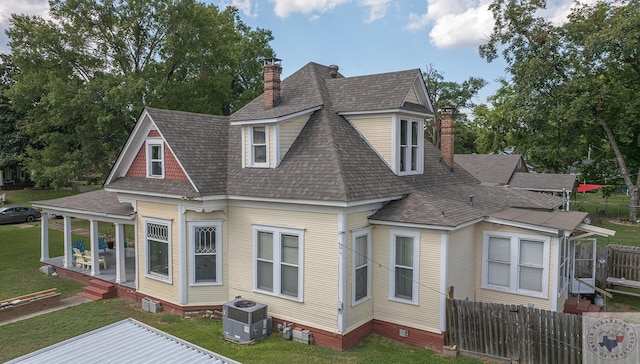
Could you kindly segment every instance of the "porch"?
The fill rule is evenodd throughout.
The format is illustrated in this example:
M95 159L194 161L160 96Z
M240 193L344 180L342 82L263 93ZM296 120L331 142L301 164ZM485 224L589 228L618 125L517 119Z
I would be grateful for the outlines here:
M101 268L98 275L91 275L91 269L76 266L75 261L68 267L64 267L64 256L54 257L41 260L42 265L51 265L59 276L61 275L85 283L91 279L98 279L136 290L136 272L135 251L134 247L124 248L124 272L125 282L118 282L116 279L116 249L107 249L105 253L99 253L105 257L107 269Z

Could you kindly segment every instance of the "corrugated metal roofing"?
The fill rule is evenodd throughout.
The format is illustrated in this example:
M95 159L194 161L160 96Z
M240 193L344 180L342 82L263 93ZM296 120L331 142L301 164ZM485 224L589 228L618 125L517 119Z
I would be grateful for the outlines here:
M7 363L116 363L120 364L133 363L139 364L144 363L160 364L165 363L187 363L194 364L198 363L215 364L237 364L238 362L220 355L178 338L133 319L129 318L48 347L15 359Z

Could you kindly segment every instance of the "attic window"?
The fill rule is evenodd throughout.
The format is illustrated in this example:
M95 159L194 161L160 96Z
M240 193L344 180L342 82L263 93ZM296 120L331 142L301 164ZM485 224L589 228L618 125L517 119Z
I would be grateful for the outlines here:
M251 129L251 167L268 167L268 127L264 126L252 126Z
M412 119L400 119L400 128L399 132L400 136L399 155L399 174L415 174L421 172L422 163L421 152L423 144L421 142L423 138L423 129L420 120Z
M163 144L161 140L147 140L147 177L162 178L164 177L164 159Z

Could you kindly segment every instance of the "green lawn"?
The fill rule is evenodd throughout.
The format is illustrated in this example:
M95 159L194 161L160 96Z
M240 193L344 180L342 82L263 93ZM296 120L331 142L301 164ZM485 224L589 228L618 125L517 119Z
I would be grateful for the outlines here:
M195 344L244 363L259 363L285 361L296 363L479 363L481 362L470 358L449 359L441 357L435 352L406 345L375 335L370 337L347 352L340 352L315 345L307 345L285 340L281 336L274 334L254 345L240 345L231 343L223 339L221 321L217 319L188 319L165 313L154 314L142 311L140 307L122 299L111 299L92 302L12 323L0 327L0 363L118 321L131 317ZM0 225L0 299L6 299L56 287L64 298L80 292L83 286L75 282L41 274L38 270L40 255L40 223L36 222L27 227L15 225ZM50 256L63 256L62 232L50 229Z
M616 231L615 236L606 238L602 237L597 238L599 247L605 247L609 244L614 244L640 246L640 225L636 224L628 224L629 201L629 197L624 195L619 194L606 198L600 193L586 193L584 194L577 194L573 199L571 206L572 210L588 212L593 225L602 227Z

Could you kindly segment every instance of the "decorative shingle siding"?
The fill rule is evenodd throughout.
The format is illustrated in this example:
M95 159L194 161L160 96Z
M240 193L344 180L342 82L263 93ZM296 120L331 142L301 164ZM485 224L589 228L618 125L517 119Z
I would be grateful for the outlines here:
M146 152L145 154L146 147L146 143L143 143L134 160L126 174L126 176L131 177L142 177L142 178L146 177Z
M189 180L180 166L178 162L165 143L164 151L165 173L165 179L178 180ZM127 177L139 177L144 178L147 176L146 165L146 143L143 143L134 160L126 174ZM157 133L157 131L152 130L151 132ZM150 132L150 136L152 136Z
M175 157L169 149L165 143L164 152L165 174L165 179L178 180L186 180L188 179Z

